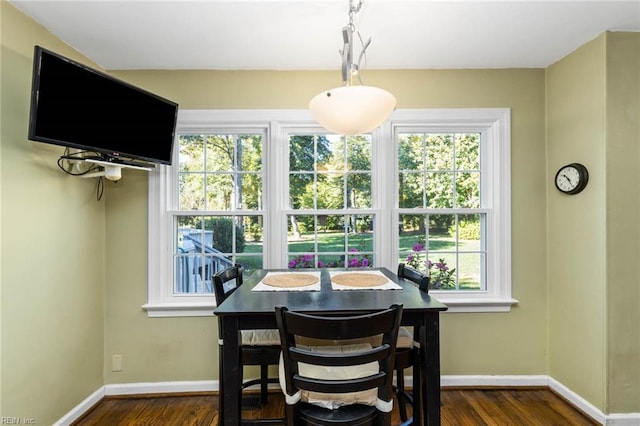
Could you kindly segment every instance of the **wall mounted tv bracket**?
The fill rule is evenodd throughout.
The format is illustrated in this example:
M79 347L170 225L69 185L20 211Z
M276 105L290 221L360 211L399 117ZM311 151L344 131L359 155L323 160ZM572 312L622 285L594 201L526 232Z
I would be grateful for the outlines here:
M83 161L96 164L102 167L102 170L85 174L81 176L85 178L98 177L104 177L109 180L114 181L118 181L121 177L122 169L125 168L148 171L152 171L154 167L149 165L143 166L127 162L123 162L116 160L113 161L93 159L86 159Z
M122 168L127 168L139 170L150 171L154 169L155 165L146 163L131 161L104 155L100 155L84 156L85 152L70 149L68 154L60 158L67 161L70 166L76 170L76 172L66 171L73 175L85 178L104 177L109 180L113 181L117 181L122 177ZM97 165L97 171L85 171L77 170L78 165L85 162Z

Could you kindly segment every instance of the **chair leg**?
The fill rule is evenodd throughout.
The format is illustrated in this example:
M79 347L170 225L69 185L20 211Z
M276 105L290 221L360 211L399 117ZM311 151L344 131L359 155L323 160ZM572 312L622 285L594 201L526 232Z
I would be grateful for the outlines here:
M294 407L294 406L285 403L285 425L288 426L295 426L296 411Z
M396 371L396 379L397 399L398 407L401 420L404 422L407 420L408 416L407 417L406 403L404 395L405 390L404 381L404 372L401 368Z
M260 367L260 405L266 404L268 399L268 365L262 364Z

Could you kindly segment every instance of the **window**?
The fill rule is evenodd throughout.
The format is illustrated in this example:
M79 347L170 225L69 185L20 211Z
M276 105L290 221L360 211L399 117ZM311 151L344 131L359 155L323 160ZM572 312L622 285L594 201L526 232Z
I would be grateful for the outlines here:
M372 152L372 135L349 136L290 134L288 140L289 174L288 197L290 204L287 213L287 247L289 268L314 267L370 267L375 264L373 227L376 214L371 210L372 174L371 166Z
M173 213L176 230L174 294L213 294L212 275L239 262L248 269L260 269L262 265L262 229L263 217L261 213L263 186L262 159L264 133L233 133L193 134L183 133L178 136L177 186L178 198L178 209Z
M144 307L151 316L210 315L215 305L210 280L215 272L236 262L248 268L341 267L384 266L394 271L400 261L430 272L435 287L431 292L450 307L450 311L507 311L515 301L511 298L510 233L510 117L508 109L396 110L389 121L369 134L344 137L322 132L307 111L180 111L173 167L160 166L149 177L149 301Z
M484 275L486 253L484 231L486 220L486 212L480 209L481 203L480 185L482 177L480 162L481 133L429 133L415 132L397 134L398 153L399 247L400 258L413 267L429 274L432 290L487 290Z

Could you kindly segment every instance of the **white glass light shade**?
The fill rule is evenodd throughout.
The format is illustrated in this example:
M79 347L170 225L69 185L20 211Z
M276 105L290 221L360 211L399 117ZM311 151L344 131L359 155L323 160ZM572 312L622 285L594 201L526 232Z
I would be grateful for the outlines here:
M368 86L345 86L332 89L321 93L312 98L309 104L309 109L316 120L324 127L330 131L343 135L353 135L368 132L381 125L389 116L396 107L396 99L391 93L379 88Z

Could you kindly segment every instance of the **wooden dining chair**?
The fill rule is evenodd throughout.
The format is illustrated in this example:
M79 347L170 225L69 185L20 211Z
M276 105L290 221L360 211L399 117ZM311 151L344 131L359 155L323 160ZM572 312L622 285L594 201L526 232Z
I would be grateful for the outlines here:
M396 351L396 362L395 366L396 374L396 385L394 389L397 396L399 413L402 421L405 422L408 418L406 406L408 401L412 405L415 413L417 407L413 403L414 399L413 395L406 391L405 387L404 374L405 369L413 366L414 383L421 383L422 378L415 375L420 375L420 364L419 343L414 341L414 333L412 327L400 327ZM426 275L419 271L400 262L397 273L398 278L410 281L418 287L423 292L428 293L430 278ZM418 395L418 402L421 389L414 389L414 393Z
M279 306L275 308L282 349L280 365L280 380L285 398L285 422L286 426L311 425L317 426L340 425L390 425L393 406L393 374L396 342L402 313L402 306L394 305L387 309L356 316L320 316L289 311L286 307ZM371 339L375 336L382 336L377 346L369 343L339 344L346 340L356 339L361 340ZM309 346L299 342L316 342L327 341L326 345Z
M268 397L268 383L278 383L278 377L269 377L268 372L269 365L278 365L280 354L280 344L279 333L277 329L265 330L245 330L241 332L240 354L241 366L260 366L260 378L245 381L241 384L243 389L251 386L260 385L260 394L258 398L258 405L266 404ZM243 284L243 268L238 264L220 271L213 276L213 286L217 304L219 305ZM221 355L223 342L220 336L219 342ZM219 336L223 334L218 320ZM223 375L221 365L219 375L220 379ZM250 398L243 398L246 403Z

